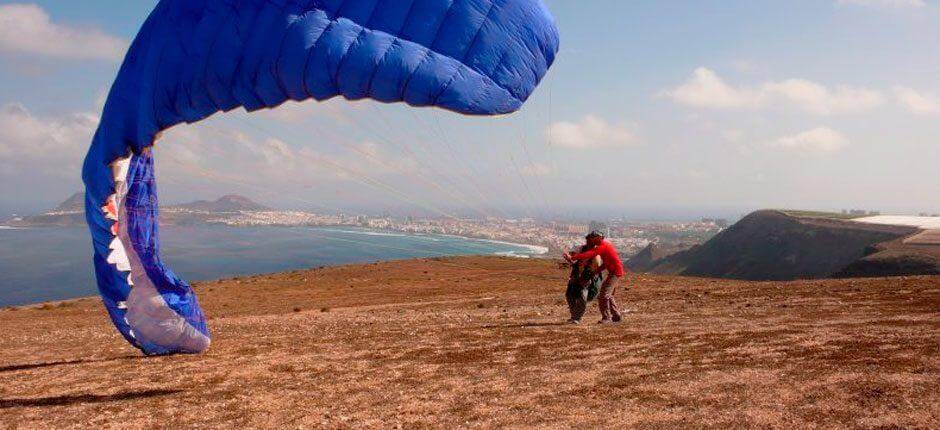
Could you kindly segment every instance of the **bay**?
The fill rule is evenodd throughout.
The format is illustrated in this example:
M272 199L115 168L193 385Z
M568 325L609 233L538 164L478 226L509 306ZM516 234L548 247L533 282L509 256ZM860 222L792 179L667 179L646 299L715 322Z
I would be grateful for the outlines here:
M286 271L315 267L405 259L463 255L510 255L524 257L540 254L540 249L526 246L447 236L418 235L353 228L276 227L166 226L161 229L162 257L172 270L188 282L254 274ZM97 295L90 238L86 228L38 228L34 229L0 229L0 307Z

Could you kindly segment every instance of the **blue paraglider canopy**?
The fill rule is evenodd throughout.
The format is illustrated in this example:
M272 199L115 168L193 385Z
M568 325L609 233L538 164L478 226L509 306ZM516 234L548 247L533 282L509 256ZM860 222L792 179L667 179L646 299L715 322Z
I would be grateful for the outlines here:
M177 124L197 122L216 113L242 107L249 111L276 107L288 100L325 100L337 96L442 108L467 115L497 115L517 111L534 91L554 61L559 45L558 30L542 0L161 0L133 42L108 97L101 121L84 164L83 177L86 187L86 215L94 243L97 280L106 309L123 337L147 354L192 353L204 351L211 343L205 317L191 288L160 261L157 194L151 148L160 132Z

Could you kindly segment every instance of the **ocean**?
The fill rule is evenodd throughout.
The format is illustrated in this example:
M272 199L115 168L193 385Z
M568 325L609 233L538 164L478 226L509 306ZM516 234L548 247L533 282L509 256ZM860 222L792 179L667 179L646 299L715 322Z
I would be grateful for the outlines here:
M530 257L545 252L537 247L448 236L404 234L355 228L195 226L191 227L166 226L161 229L162 256L172 270L189 282L253 274L286 271L306 268L413 258L465 255L500 255ZM97 295L89 232L84 228L50 228L20 229L0 228L0 307Z

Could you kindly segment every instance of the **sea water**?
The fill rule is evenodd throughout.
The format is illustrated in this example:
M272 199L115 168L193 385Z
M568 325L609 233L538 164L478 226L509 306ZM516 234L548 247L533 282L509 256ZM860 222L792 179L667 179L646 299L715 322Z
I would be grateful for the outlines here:
M440 235L419 235L354 228L276 227L168 226L161 229L162 257L172 270L188 282L236 276L284 271L315 267L414 258L463 255L510 255L524 257L537 255L544 251L537 247ZM86 228L47 228L13 229L0 229L0 307L96 295L90 236Z

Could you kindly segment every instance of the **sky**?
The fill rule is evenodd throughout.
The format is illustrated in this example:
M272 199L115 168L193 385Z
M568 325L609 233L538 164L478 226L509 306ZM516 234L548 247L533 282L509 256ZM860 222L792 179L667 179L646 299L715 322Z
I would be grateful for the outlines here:
M450 216L618 217L656 219L714 216L736 217L759 208L834 210L859 208L899 214L940 213L940 55L940 3L933 0L748 0L696 1L546 0L560 27L562 47L554 67L524 108L513 116L474 119L439 110L341 100L287 104L277 109L249 114L239 110L170 130L155 146L161 202L172 203L238 193L274 207L310 210ZM50 0L31 2L0 1L0 216L45 210L81 189L80 168L109 88L130 41L157 1L152 0Z

